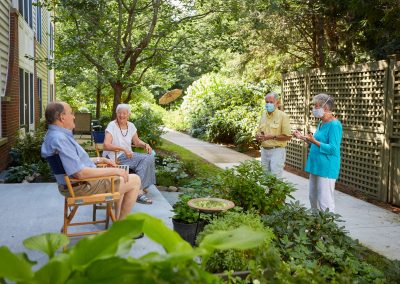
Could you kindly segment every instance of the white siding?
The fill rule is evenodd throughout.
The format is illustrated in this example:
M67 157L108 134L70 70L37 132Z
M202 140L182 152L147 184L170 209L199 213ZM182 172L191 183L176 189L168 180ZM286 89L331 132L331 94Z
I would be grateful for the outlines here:
M10 43L9 36L10 29L9 25L10 9L11 1L7 1L3 0L4 1L0 1L0 97L5 95L6 82L8 70L9 54Z
M22 17L19 17L18 22L18 34L19 34L18 38L19 44L19 67L34 74L34 62L32 59L34 55L34 33L33 31ZM30 59L25 57L29 55Z

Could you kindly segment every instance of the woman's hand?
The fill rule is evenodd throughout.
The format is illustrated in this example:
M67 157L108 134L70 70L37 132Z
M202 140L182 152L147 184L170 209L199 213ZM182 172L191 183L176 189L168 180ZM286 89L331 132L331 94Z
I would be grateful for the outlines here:
M125 156L130 159L131 158L133 157L133 152L127 149L124 149Z
M317 141L314 137L312 133L309 133L305 136L308 141L312 143L317 145Z
M149 154L151 154L152 153L152 149L150 145L146 143L145 142L144 147L145 151Z

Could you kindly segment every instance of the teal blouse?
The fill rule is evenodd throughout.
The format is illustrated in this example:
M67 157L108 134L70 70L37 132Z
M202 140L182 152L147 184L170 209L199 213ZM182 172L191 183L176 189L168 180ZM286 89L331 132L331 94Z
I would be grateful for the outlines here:
M319 123L316 133L314 134L314 138L321 143L319 148L316 144L311 144L311 145L306 165L305 171L318 176L333 179L338 179L340 168L340 147L342 139L342 124L337 120L333 120L323 124Z

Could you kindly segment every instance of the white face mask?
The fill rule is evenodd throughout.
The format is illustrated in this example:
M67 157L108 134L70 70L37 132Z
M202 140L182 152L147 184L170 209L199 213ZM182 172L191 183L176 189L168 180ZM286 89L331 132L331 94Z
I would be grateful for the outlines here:
M312 110L312 112L314 116L314 117L318 118L322 118L323 117L325 113L323 108L327 102L328 102L330 98L328 98L324 104L319 108L318 109L314 107Z

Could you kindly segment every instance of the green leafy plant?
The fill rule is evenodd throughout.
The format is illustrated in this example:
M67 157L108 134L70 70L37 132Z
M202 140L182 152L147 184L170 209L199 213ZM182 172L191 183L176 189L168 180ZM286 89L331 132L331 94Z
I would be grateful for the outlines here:
M65 252L55 255L56 251L67 244L69 240L62 234L45 234L29 238L23 243L27 248L40 251L48 255L49 261L37 270L33 271L32 267L35 263L30 261L26 255L14 254L6 247L0 247L0 282L31 283L172 283L181 283L183 278L188 283L221 283L219 278L207 272L195 260L198 256L206 259L214 250L237 249L250 249L262 243L266 237L264 232L252 230L246 227L241 227L233 230L216 232L205 237L198 247L193 248L175 232L166 227L162 221L143 213L130 214L126 219L117 222L107 231L98 235L81 239L76 245ZM134 242L133 238L143 231L151 239L165 248L166 254L151 252L137 259L126 257Z
M212 193L212 189L207 187L202 187L204 188L200 188L188 190L179 195L178 200L173 206L172 212L174 213L173 219L175 219L185 223L193 223L197 222L199 217L199 213L195 210L188 206L188 201L194 198L209 197ZM211 217L206 214L202 214L200 221L209 221Z
M280 252L283 260L289 262L292 271L297 271L298 266L304 266L316 271L324 278L324 282L335 278L337 274L343 274L342 276L356 279L361 283L369 283L380 280L384 277L380 271L362 260L359 256L360 247L358 242L349 237L343 227L338 227L337 222L340 222L339 215L321 211L313 212L301 206L298 202L289 204L283 208L263 217L264 224L273 229L276 236L275 243Z
M6 177L5 182L8 183L19 183L23 181L27 176L32 176L35 172L37 164L33 164L31 165L24 165L12 167L9 168Z
M173 119L172 126L176 126L180 130L185 130L195 137L199 137L214 142L232 143L240 147L245 147L254 146L253 139L260 113L263 96L263 92L252 86L240 81L217 74L206 74L192 84L189 88L180 109L169 114Z
M38 128L34 131L28 132L23 135L18 136L15 146L11 149L10 154L12 157L14 166L23 165L27 165L36 163L41 160L42 160L41 155L41 145L42 145L45 132L45 124L40 124Z
M200 234L197 240L200 242L208 235L216 231L237 228L244 225L258 231L263 231L266 236L265 241L257 247L249 250L222 250L224 251L217 250L208 258L205 264L208 271L213 272L222 272L226 270L231 271L231 270L235 271L248 270L250 261L255 260L258 253L260 251L268 250L268 248L274 235L273 234L271 229L264 227L264 226L259 215L254 212L240 212L228 211L218 218L211 221L211 223L205 226L204 230Z
M162 128L163 124L162 116L151 108L149 104L141 104L140 106L136 106L133 110L133 115L132 120L136 127L139 135L140 139L147 142L152 148L155 148L161 144L161 136L164 132Z
M221 197L231 200L237 205L241 207L246 211L254 208L260 214L268 214L283 207L287 197L291 197L290 193L294 191L294 187L272 175L266 175L261 164L257 161L245 161L239 165L227 170L223 174L219 176L219 182L215 183L215 187Z
M182 179L186 179L189 175L185 172L184 163L172 156L167 157L157 156L156 159L156 178L159 185L169 186L174 185L178 185Z

